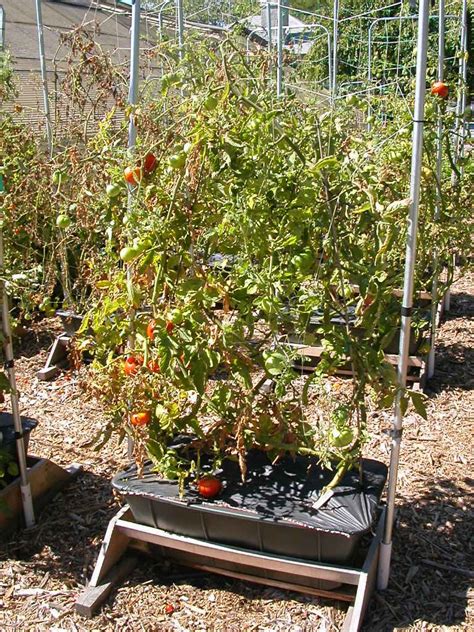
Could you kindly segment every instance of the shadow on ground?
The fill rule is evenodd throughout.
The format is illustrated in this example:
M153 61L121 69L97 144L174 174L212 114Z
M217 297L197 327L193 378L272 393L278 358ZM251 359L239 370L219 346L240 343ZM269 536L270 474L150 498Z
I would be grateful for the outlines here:
M388 590L375 595L370 605L363 631L385 632L410 626L419 621L425 621L435 626L448 626L461 625L466 619L465 611L468 606L468 591L474 578L472 529L473 519L474 481L466 477L463 487L454 484L448 479L434 480L430 489L420 498L399 506L395 530L392 572Z

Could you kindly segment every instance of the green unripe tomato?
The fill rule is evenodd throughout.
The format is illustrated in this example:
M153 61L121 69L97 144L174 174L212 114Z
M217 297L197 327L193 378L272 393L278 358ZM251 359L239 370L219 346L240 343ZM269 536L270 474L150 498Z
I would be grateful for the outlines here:
M178 170L183 168L186 162L186 155L184 152L180 152L176 154L174 154L168 159L169 164L173 169Z
M346 96L346 104L352 106L354 106L358 104L358 99L356 95L352 94Z
M170 312L169 316L169 320L174 324L178 325L182 323L183 321L183 314L181 310L177 308L175 308Z
M133 248L140 254L146 250L148 250L152 245L151 241L147 238L141 240L136 238L133 242Z
M120 257L122 261L126 263L131 261L137 257L140 253L139 252L136 248L128 246L121 249L120 253Z
M60 185L67 181L69 177L66 173L60 170L55 170L52 175L52 180L54 185Z
M204 102L204 107L208 112L215 110L218 105L218 99L213 95L209 95Z
M62 229L66 229L72 224L71 220L68 216L64 214L60 214L57 218L56 220L56 224L58 228Z
M293 257L291 261L292 265L298 270L304 273L309 271L314 261L314 257L312 251L305 251L298 254Z
M118 185L112 183L107 185L106 190L107 196L112 199L117 197L120 193L122 188Z
M276 352L271 352L265 356L264 361L265 368L268 373L273 376L276 376L280 374L286 369L287 363L286 357L282 352L274 351Z
M352 442L354 438L353 431L349 428L345 428L341 430L337 428L333 428L330 433L330 442L334 447L338 447L340 448L349 446Z

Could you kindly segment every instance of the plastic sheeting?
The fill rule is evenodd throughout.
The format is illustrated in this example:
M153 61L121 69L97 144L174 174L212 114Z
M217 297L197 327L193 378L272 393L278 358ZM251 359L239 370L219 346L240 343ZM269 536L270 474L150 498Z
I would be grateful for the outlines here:
M249 452L247 459L248 472L246 481L242 482L237 461L225 460L217 476L223 484L223 489L219 496L211 501L200 497L192 481L185 486L184 496L180 498L177 482L164 480L153 472L151 464L146 465L143 478L137 478L135 466L113 478L113 487L126 496L139 496L215 514L231 514L252 520L305 527L309 529L348 536L365 533L371 529L378 503L387 477L387 468L383 463L368 459L362 460L362 477L358 469L347 473L329 501L321 509L314 509L313 505L319 496L322 489L332 478L333 472L321 469L314 458L285 456L273 466L265 453L255 450Z

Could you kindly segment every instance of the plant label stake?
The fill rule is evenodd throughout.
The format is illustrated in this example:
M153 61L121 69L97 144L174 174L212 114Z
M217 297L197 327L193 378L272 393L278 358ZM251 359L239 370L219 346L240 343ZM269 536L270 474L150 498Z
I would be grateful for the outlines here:
M4 278L3 222L4 221L3 208L3 203L0 206L0 290L2 305L2 330L4 338L5 371L7 375L10 384L11 394L12 415L14 424L19 467L20 472L21 486L20 484L25 523L27 528L33 527L35 523L35 518L27 465L26 458L26 453L22 426L19 409L19 401L14 368L13 350L8 299ZM0 201L2 200L4 191L4 185L2 177L0 173Z

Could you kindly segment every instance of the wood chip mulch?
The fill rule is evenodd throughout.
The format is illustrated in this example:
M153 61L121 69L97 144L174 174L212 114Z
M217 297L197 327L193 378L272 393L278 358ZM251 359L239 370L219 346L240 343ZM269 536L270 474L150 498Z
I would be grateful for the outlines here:
M107 523L119 507L111 491L110 478L127 464L126 448L112 441L98 453L90 442L103 421L97 403L87 400L81 387L81 374L64 372L51 382L39 382L35 374L45 363L48 347L59 329L55 318L36 323L18 345L17 376L23 414L37 418L40 424L31 437L30 453L48 458L63 467L79 461L85 472L51 502L33 529L0 539L0 631L193 631L287 631L340 631L347 605L249 584L144 558L93 620L82 619L74 610L75 599L91 575ZM398 506L394 538L393 563L389 589L373 597L362 630L381 632L392 630L474 630L473 500L474 360L474 273L458 281L452 291L451 308L438 332L436 373L428 388L428 422L409 412L404 428L398 490ZM381 413L371 416L372 439L366 453L388 463L390 413Z

